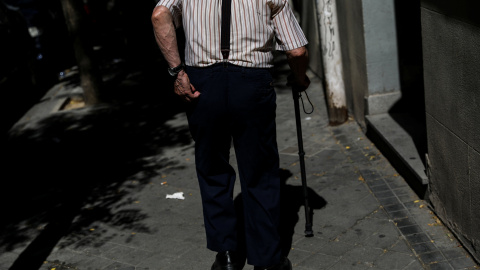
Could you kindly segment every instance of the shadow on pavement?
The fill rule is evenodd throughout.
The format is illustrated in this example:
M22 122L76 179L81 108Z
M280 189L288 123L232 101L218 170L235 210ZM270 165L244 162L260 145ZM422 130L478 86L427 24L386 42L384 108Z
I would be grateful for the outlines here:
M171 78L158 76L164 73L161 64L153 62L130 70L121 82L111 86L104 93L108 101L101 105L56 113L35 122L15 127L10 133L5 148L5 176L0 193L0 203L3 216L0 222L0 253L17 249L23 251L10 269L38 269L62 237L88 233L98 240L107 237L99 231L88 231L98 221L121 228L132 229L138 232L151 232L151 228L141 222L148 216L138 210L118 210L121 206L133 204L132 191L144 188L162 167L179 165L173 160L161 156L164 148L192 144L187 126L181 125L172 125L166 122L184 110L181 103L173 95ZM129 184L134 179L138 185Z
M302 186L287 185L287 180L293 175L289 170L281 169L280 172L280 178L282 182L281 193L282 194L281 201L281 212L282 214L280 222L281 247L283 256L288 256L292 246L292 242L295 231L295 227L299 221L299 213L305 204ZM313 219L313 209L320 209L326 206L327 202L312 189L307 187L308 193L308 201L310 209L310 215ZM239 237L238 237L240 249L240 256L246 257L246 251L245 236L244 221L241 215L238 222L239 224ZM243 213L243 202L241 192L234 200L237 213Z

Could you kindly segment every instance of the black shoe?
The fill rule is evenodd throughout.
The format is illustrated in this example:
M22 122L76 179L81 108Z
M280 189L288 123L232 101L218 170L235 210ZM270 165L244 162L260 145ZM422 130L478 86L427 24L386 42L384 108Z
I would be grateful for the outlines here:
M254 270L292 270L292 265L289 259L285 257L279 264L267 267L254 267Z
M241 270L244 266L240 266L238 262L234 252L227 251L225 252L219 252L216 256L215 262L213 264L211 270Z

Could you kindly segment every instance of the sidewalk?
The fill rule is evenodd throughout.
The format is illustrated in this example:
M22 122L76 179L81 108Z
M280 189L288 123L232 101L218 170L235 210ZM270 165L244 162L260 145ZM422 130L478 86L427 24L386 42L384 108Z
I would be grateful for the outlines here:
M328 127L327 111L320 80L311 73L312 83L308 94L315 108L313 114L307 115L302 112L304 146L306 154L307 181L310 189L310 202L314 211L313 222L314 238L304 238L304 216L293 104L290 89L284 85L287 73L279 67L277 83L277 125L282 177L286 182L284 212L286 216L284 223L287 240L291 241L289 256L296 270L337 269L478 269L475 263L429 209L426 203L418 198L402 178L364 135L353 119L338 127ZM75 197L76 188L73 193L49 189L54 212L47 211L48 218L18 218L18 224L8 226L10 235L0 242L0 269L9 269L14 262L19 265L26 259L40 266L28 269L161 269L169 270L183 269L210 269L215 254L205 248L205 238L199 191L195 177L193 143L189 138L184 113L176 112L168 116L158 114L158 118L167 117L164 122L159 120L158 126L148 129L151 133L143 134L144 127L152 124L135 121L128 122L134 129L118 134L115 123L122 122L122 118L107 121L103 131L112 131L98 140L103 143L111 140L146 140L141 157L135 160L135 166L123 167L108 159L117 160L121 157L96 155L89 165L102 171L94 174L96 179L110 178L115 179L98 186L88 182L82 200L67 198L67 207L59 205L56 196ZM76 129L75 124L93 119L91 109L79 109L55 114L54 123L67 122L58 133L60 142L71 140L63 132L69 128ZM90 178L93 174L81 173L83 163L80 169L70 168L62 173L61 182ZM185 200L167 199L165 195L183 191ZM31 124L24 127L28 134L34 134L37 125ZM138 154L139 149L128 144L126 152ZM124 153L107 144L107 152ZM88 144L75 142L77 152ZM309 101L304 97L306 111L310 109ZM42 258L39 254L46 254L40 263L32 261ZM130 108L126 115L138 112ZM152 119L150 111L146 111L147 119ZM236 184L236 196L240 191L240 185ZM54 171L60 164L51 164ZM102 108L94 112L113 110ZM120 149L125 145L115 144ZM121 139L110 135L117 134Z

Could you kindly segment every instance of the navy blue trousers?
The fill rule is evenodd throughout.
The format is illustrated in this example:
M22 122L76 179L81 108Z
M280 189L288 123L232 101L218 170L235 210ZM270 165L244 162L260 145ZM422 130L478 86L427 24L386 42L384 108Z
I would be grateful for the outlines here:
M229 64L219 64L203 68L187 67L187 73L193 85L201 94L195 102L191 104L187 113L190 131L195 142L195 155L197 175L201 192L207 241L207 248L217 252L228 251L236 251L241 235L237 235L238 216L243 214L245 233L246 250L248 263L257 266L268 266L279 262L281 258L280 238L279 234L280 198L279 159L276 138L275 112L276 108L276 94L274 90L271 70L240 67ZM240 178L244 213L236 213L233 200L233 191L236 173L228 161L232 141L234 146Z

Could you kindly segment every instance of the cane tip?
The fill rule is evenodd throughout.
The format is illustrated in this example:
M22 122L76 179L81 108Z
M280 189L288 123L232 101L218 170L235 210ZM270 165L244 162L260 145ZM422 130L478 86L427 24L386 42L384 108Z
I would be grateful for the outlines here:
M314 235L313 231L309 230L305 230L305 237L313 237Z

